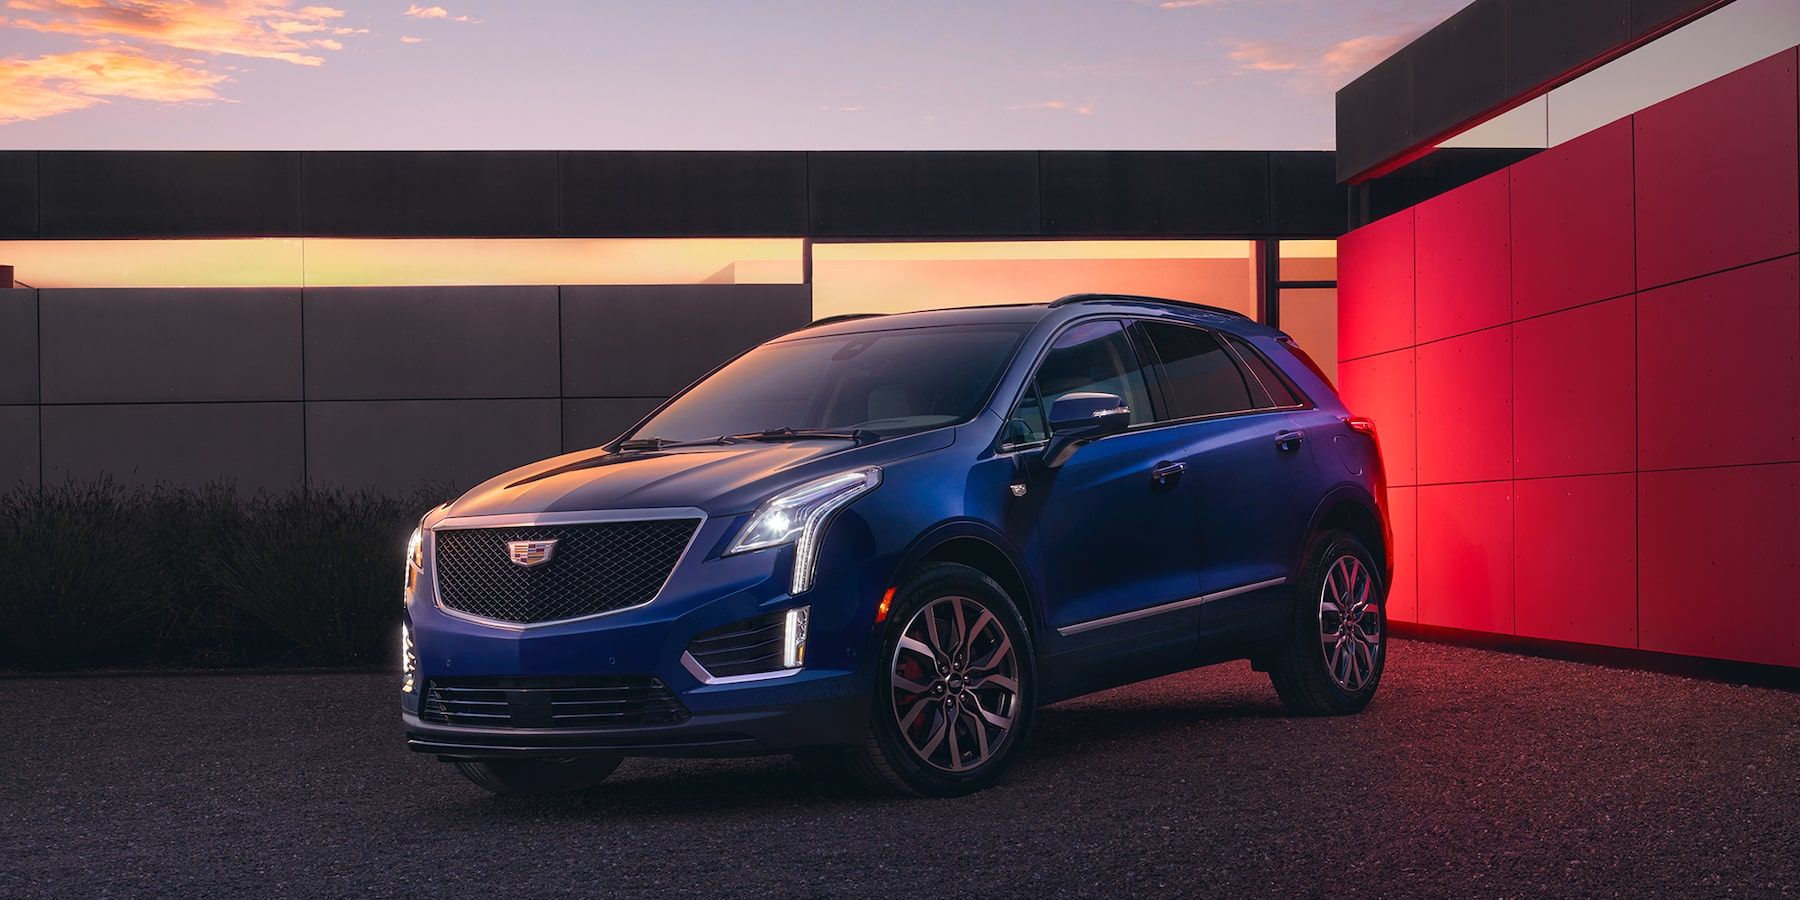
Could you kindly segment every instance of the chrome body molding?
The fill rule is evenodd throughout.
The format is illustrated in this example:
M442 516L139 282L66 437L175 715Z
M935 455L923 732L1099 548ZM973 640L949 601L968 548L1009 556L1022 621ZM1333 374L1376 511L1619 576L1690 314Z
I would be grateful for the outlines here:
M1179 610L1238 595L1281 585L1289 580L1285 577L1279 577L1194 597L1060 627L1056 630L1060 636L1071 636L1106 627Z
M803 666L769 672L754 673L732 676L712 676L688 651L684 650L680 659L682 666L699 681L706 685L737 684L764 681L790 677L803 671Z

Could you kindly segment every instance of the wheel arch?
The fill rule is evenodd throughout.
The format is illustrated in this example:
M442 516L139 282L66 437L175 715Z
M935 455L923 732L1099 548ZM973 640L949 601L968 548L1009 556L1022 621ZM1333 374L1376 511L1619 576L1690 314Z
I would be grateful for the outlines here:
M1000 585L1019 606L1021 615L1030 626L1034 640L1041 637L1043 624L1035 590L1016 551L1001 533L980 522L964 520L944 523L919 537L903 556L894 573L891 584L898 585L921 566L939 562L959 563L977 569Z
M1390 529L1374 498L1361 488L1348 485L1341 485L1329 492L1316 508L1307 531L1308 538L1326 529L1339 529L1351 533L1364 543L1380 563L1383 585L1390 585L1393 572L1393 560ZM1296 563L1295 572L1305 563L1303 559Z

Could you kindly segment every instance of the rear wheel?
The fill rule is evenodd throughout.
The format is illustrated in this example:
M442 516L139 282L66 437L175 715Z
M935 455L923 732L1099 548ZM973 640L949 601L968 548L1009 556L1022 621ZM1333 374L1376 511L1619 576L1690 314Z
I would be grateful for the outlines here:
M1385 613L1386 586L1368 549L1353 534L1332 529L1316 535L1307 550L1288 638L1269 670L1277 694L1292 712L1307 715L1339 715L1360 712L1375 694L1385 665L1386 630Z
M543 759L456 761L453 765L470 781L495 794L505 796L543 796L583 792L597 787L618 768L622 760L616 757L580 757L563 759Z
M1029 634L1015 603L998 584L970 566L934 563L914 577L890 609L877 676L869 735L846 756L851 770L863 784L884 792L936 797L959 796L997 783L1019 752L1031 724L1035 703L1035 660Z

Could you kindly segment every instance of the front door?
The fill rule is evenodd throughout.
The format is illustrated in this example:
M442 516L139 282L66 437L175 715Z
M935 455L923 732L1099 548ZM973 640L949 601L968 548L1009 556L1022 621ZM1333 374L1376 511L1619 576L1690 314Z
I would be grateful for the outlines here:
M1199 592L1191 553L1197 538L1194 499L1179 434L1153 427L1155 414L1141 365L1121 323L1111 319L1080 322L1065 330L1052 344L1009 425L1008 444L1028 448L1049 438L1046 416L1057 397L1074 391L1118 394L1132 408L1130 430L1083 445L1060 466L1051 470L1031 449L1021 450L1020 473L1026 492L1013 506L1014 539L1031 571L1040 573L1051 652L1126 640L1138 652L1153 651L1160 643L1153 635L1164 631L1183 653L1191 651L1197 619L1191 606L1147 615L1147 611L1193 599Z

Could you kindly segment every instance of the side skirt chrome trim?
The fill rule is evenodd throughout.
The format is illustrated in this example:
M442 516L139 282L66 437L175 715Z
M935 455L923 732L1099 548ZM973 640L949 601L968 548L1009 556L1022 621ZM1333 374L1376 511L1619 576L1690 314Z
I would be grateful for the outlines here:
M1199 596L1060 627L1056 630L1060 636L1070 636L1097 629L1145 618L1284 584L1288 579L1283 576Z

